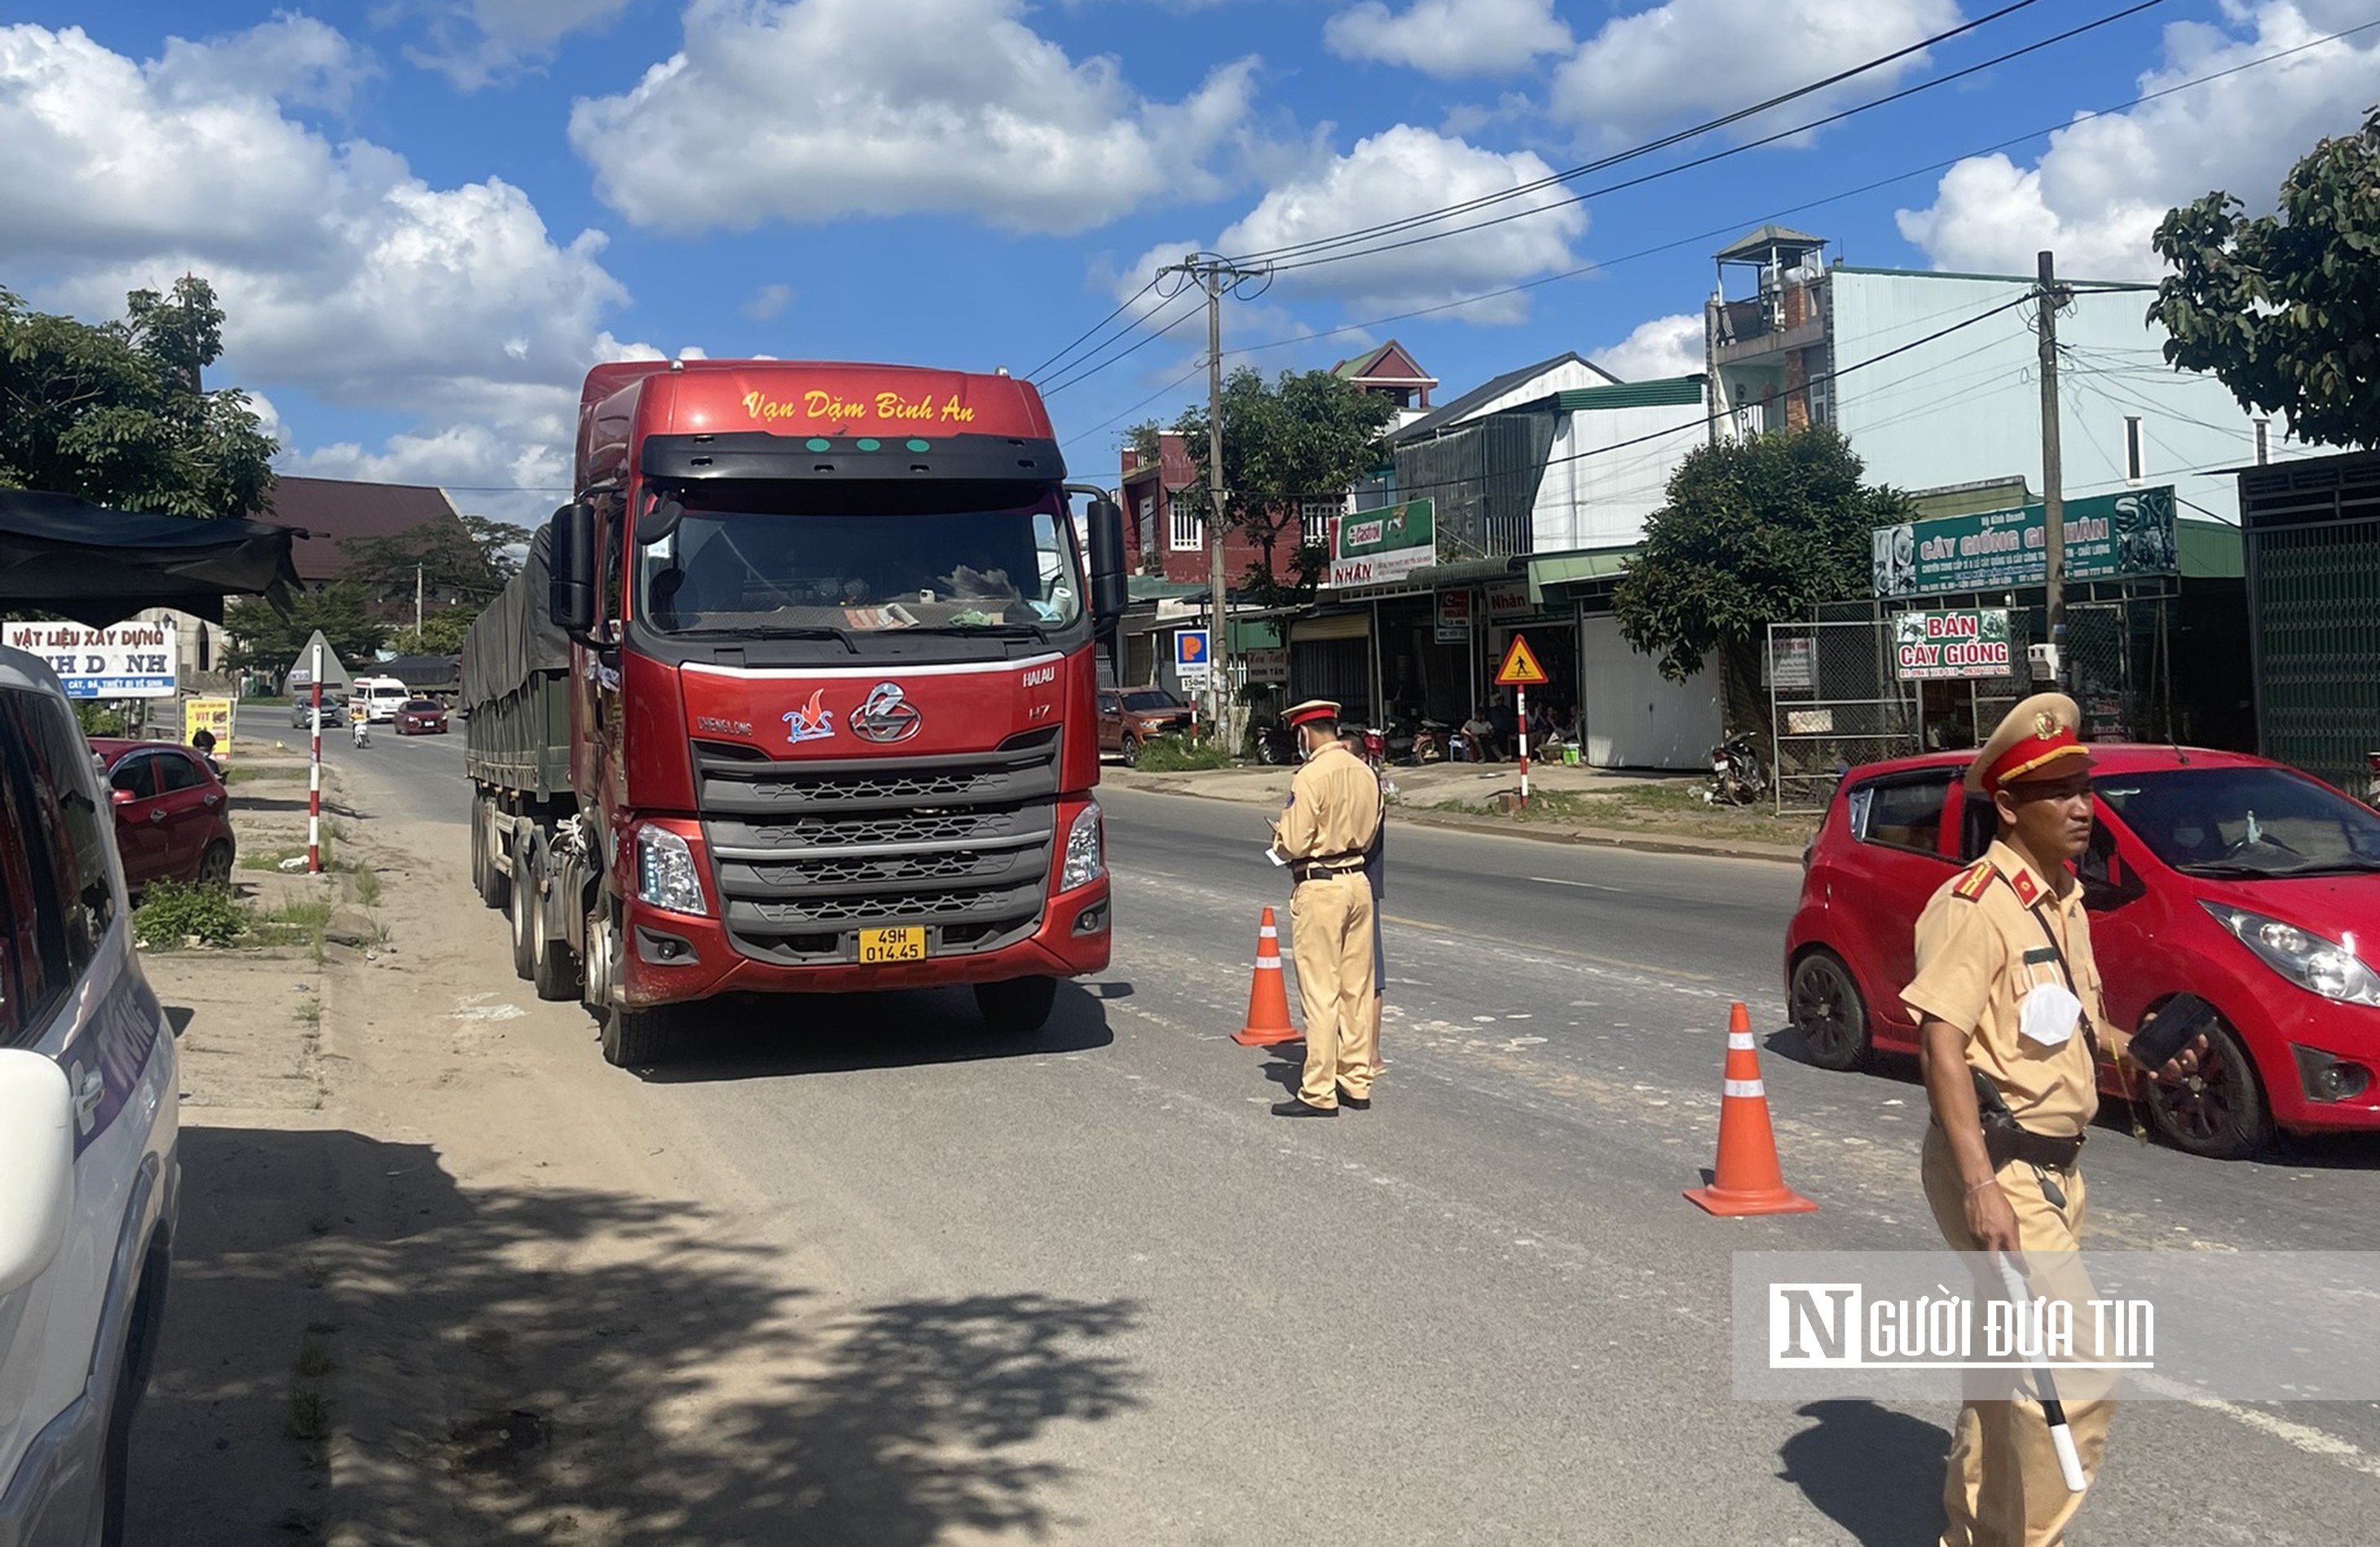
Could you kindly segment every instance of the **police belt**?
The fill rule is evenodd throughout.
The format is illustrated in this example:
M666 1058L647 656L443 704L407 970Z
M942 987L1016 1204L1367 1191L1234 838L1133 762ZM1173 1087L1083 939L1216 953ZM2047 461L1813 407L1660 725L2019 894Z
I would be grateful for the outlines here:
M1294 880L1301 883L1307 881L1362 874L1365 863L1360 856L1353 859L1338 858L1295 863L1292 868Z
M1982 1106L1980 1112L1982 1135L1988 1158L1995 1172L2014 1162L2062 1170L2075 1165L2087 1136L2058 1137L2035 1133L2018 1125L2004 1107Z

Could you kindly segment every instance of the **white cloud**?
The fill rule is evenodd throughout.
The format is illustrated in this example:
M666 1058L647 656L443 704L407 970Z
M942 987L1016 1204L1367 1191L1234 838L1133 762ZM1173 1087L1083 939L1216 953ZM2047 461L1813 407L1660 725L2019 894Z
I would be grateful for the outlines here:
M426 12L427 47L407 47L406 57L414 64L443 73L459 91L474 91L504 78L550 62L563 39L575 32L605 26L633 0L429 0L423 5L396 8Z
M1735 110L1919 42L1960 21L1956 0L1670 0L1606 23L1554 77L1550 105L1557 116L1616 137ZM1876 69L1783 110L1796 121L1876 91L1923 67L1921 54Z
M1311 176L1279 185L1220 238L1222 252L1246 254L1274 250L1514 189L1550 177L1552 169L1530 152L1500 153L1406 124L1366 139ZM1576 265L1570 245L1585 233L1587 215L1558 184L1468 214L1434 221L1383 239L1397 243L1530 209L1543 211L1453 238L1297 270L1294 257L1283 259L1279 282L1285 291L1338 294L1358 308L1392 311L1436 304ZM1463 309L1462 315L1479 323L1516 323L1527 317L1529 301L1524 294L1497 298Z
M790 286L781 283L771 283L762 286L744 304L744 315L754 321L765 321L774 317L783 311L793 298L793 291Z
M624 94L577 102L570 120L571 142L594 169L601 197L633 221L685 231L750 227L771 218L808 225L853 215L965 213L1004 229L1070 235L1102 224L1159 198L1210 198L1223 189L1208 162L1242 135L1253 95L1254 60L1220 66L1183 103L1158 104L1133 92L1111 57L1077 62L1020 20L1026 0L791 0L757 4L694 0L685 17L685 46Z
M2380 39L2334 43L2115 115L2082 119L2050 136L2049 149L2028 169L1998 153L1961 161L1941 177L1932 206L1898 213L1900 231L1942 269L2031 274L2039 250L2055 250L2061 273L2109 279L2155 278L2162 270L2149 238L2169 207L2221 188L2258 210L2267 209L2287 169L2321 139L2354 131L2380 80ZM2274 0L2253 5L2227 4L2227 25L2178 24L2165 30L2162 66L2140 78L2144 93L2303 44L2371 18L2365 0Z
M1592 353L1590 360L1625 383L1701 373L1706 369L1705 319L1701 312L1660 317L1639 325L1621 343Z
M315 21L289 17L221 41L169 43L159 59L142 64L110 52L77 29L0 28L0 266L43 302L93 317L117 314L124 292L195 271L212 281L226 313L226 357L215 378L297 391L335 406L418 414L424 423L377 454L418 469L450 456L468 473L557 457L571 439L577 378L593 359L626 349L601 327L627 294L599 261L605 238L594 230L557 242L522 190L498 179L433 189L393 152L358 140L335 146L283 112L283 100L322 100L358 68L344 39Z
M1325 28L1325 44L1339 56L1404 66L1441 79L1525 70L1538 55L1569 51L1574 43L1568 28L1554 15L1551 0L1413 0L1402 12L1392 13L1381 0L1366 0L1331 17Z

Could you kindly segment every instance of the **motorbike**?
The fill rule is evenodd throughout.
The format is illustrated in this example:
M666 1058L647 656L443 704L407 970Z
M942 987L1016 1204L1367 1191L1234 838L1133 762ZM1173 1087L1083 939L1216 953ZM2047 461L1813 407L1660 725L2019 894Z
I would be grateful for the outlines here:
M370 744L368 721L360 720L351 721L351 745L358 749L368 748Z
M1765 794L1768 778L1748 733L1730 732L1724 741L1710 750L1711 783L1703 794L1707 804L1749 805Z
M1449 756L1448 734L1451 727L1440 722L1423 720L1414 734L1411 750L1415 765L1427 765L1446 761Z
M1294 735L1287 725L1277 718L1256 723L1251 729L1254 755L1260 764L1268 766L1285 766L1297 762L1297 751Z
M1386 756L1386 735L1379 727L1365 726L1361 732L1366 763L1376 772L1382 768Z

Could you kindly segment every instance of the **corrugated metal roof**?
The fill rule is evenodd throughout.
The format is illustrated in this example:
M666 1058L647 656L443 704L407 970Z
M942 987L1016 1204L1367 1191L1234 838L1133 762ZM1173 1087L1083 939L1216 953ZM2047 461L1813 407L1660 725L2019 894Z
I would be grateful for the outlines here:
M1696 374L1563 391L1537 404L1520 406L1524 408L1549 408L1565 412L1608 410L1651 407L1698 406L1703 402L1706 376Z
M1748 233L1715 256L1722 261L1762 257L1770 248L1778 246L1820 248L1826 245L1826 239L1775 224L1768 224Z

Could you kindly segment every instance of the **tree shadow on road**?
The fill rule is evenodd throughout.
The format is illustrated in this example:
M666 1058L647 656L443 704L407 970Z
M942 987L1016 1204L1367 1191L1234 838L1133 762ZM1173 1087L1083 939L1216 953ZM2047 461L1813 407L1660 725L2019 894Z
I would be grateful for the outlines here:
M1004 1036L986 1027L971 993L962 989L843 995L751 995L722 999L705 1008L674 1057L639 1073L652 1083L696 1083L917 1066L1082 1052L1110 1046L1114 1040L1098 986L1062 982L1049 1021L1036 1033Z
M1796 1412L1815 1424L1798 1432L1780 1448L1781 1479L1799 1486L1811 1503L1864 1547L1893 1547L1938 1540L1944 1525L1941 1495L1950 1435L1933 1423L1861 1399L1812 1402Z
M931 1543L956 1529L1041 1535L1068 1524L1067 1427L1113 1418L1141 1405L1138 1370L1101 1346L1136 1326L1137 1305L1021 1293L839 1304L785 1280L777 1249L742 1237L692 1206L567 1187L462 1189L445 1174L433 1149L341 1132L191 1127L184 1136L191 1189L157 1384L136 1437L136 1542L197 1547L310 1539L348 1522L382 1545L516 1541Z

